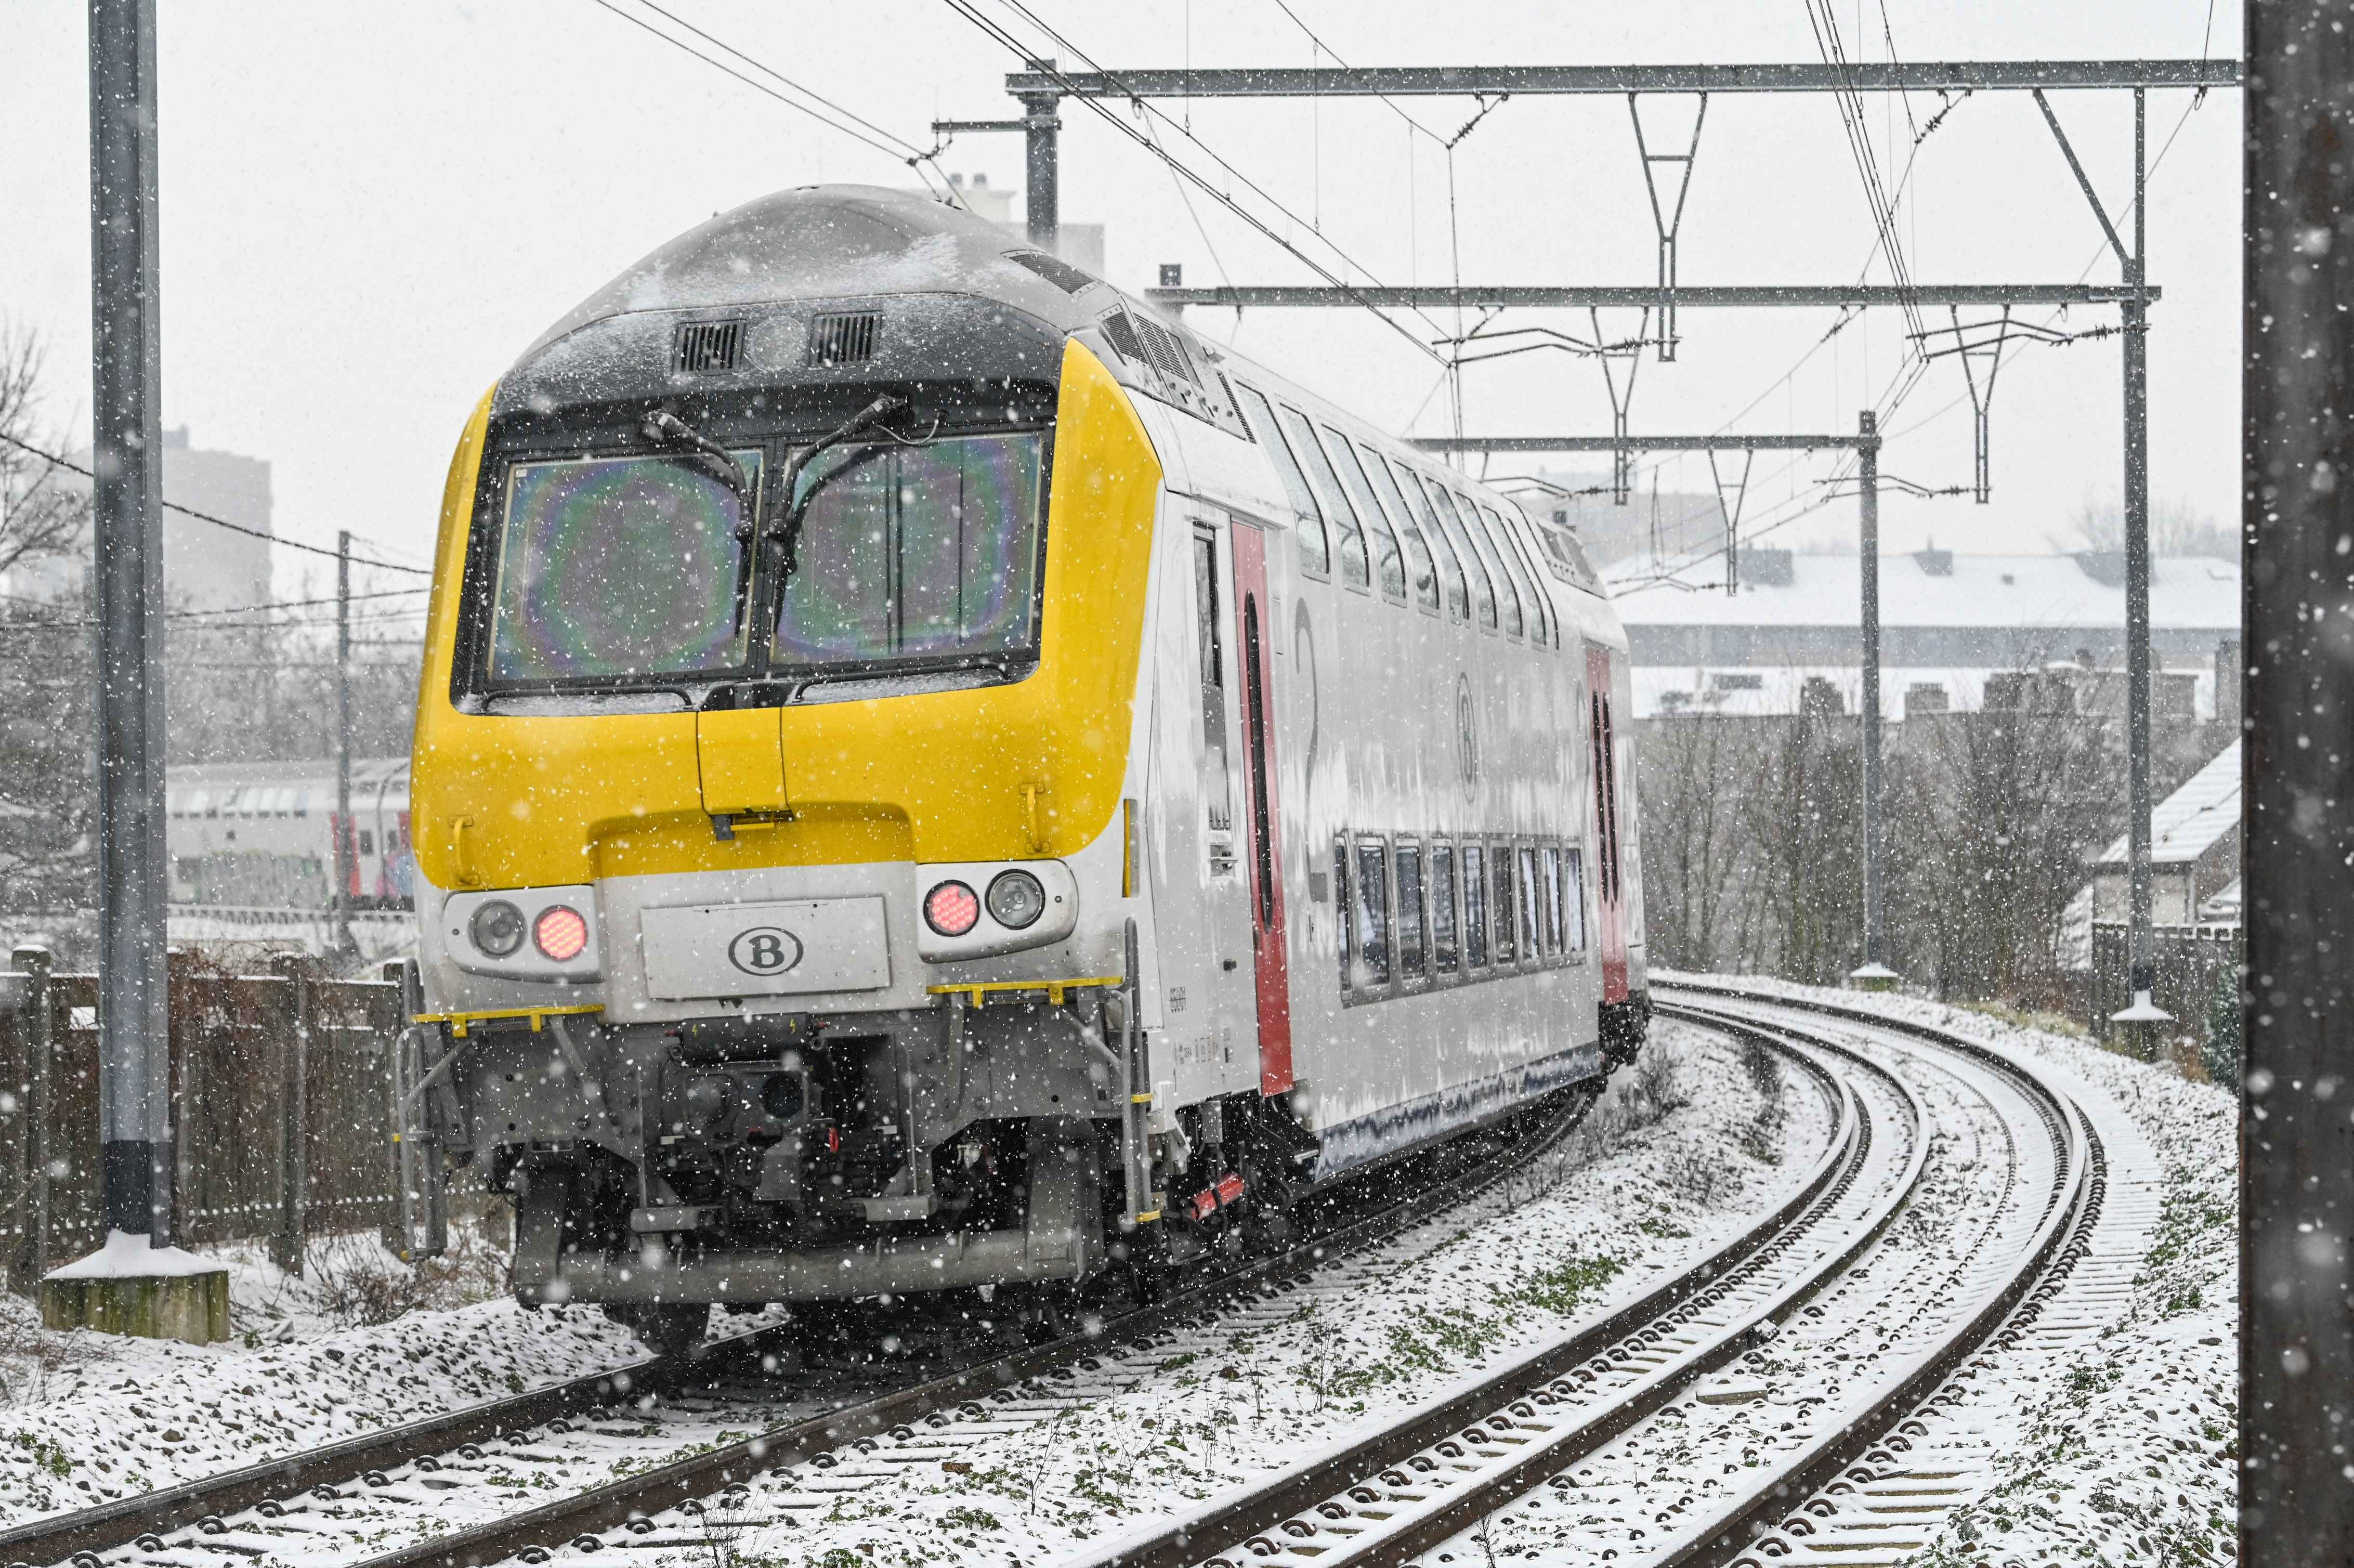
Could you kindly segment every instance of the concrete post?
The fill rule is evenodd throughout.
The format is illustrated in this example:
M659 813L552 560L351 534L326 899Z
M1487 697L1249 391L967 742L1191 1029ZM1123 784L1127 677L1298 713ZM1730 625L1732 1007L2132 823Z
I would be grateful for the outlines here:
M1859 464L1861 687L1860 730L1862 768L1862 801L1863 962L1849 978L1859 990L1891 990L1899 978L1884 965L1883 863L1882 859L1882 653L1879 562L1878 459L1880 442L1875 411L1867 408L1859 414Z

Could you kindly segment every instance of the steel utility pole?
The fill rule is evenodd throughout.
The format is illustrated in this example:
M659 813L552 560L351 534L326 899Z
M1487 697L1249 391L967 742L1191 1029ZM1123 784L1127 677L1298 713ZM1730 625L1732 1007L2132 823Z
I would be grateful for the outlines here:
M2343 307L2354 295L2354 252L2344 227L2353 207L2354 5L2348 0L2267 0L2246 7L2249 85L2244 110L2243 499L2245 887L2244 1097L2241 1128L2240 1561L2252 1568L2330 1568L2354 1561L2354 1272L2348 1253L2354 1224L2354 1048L2349 1048L2354 980L2354 793L2349 793L2354 686L2344 628L2354 624L2354 446L2347 389L2354 384L2354 327Z
M2134 233L2130 256L2124 260L2124 280L2133 293L2122 306L2124 376L2124 500L2128 718L2130 1003L2116 1018L2148 1026L2171 1020L2154 1001L2155 976L2152 884L2150 560L2148 486L2146 262L2146 93L2138 88L2134 91Z
M1059 214L1058 114L1059 94L1049 91L1022 95L1026 142L1024 206L1028 238L1032 244L1052 254L1059 254ZM1053 72L1054 60L1031 61L1032 69Z
M100 1113L105 1216L108 1227L169 1246L174 1164L170 1125L164 860L164 726L156 107L155 0L90 0L89 21L92 251L94 570L98 624L98 779L100 906Z
M355 844L351 803L351 768L353 728L350 678L351 637L350 625L351 533L346 530L338 532L336 696L337 702L337 761L334 874L334 939L338 955L350 955L356 948L351 925L352 886L356 875Z
M1878 457L1880 444L1875 410L1860 412L1858 437L1859 473L1861 675L1861 743L1862 758L1863 963L1849 978L1865 989L1891 989L1897 978L1884 964L1883 876L1882 815L1882 743L1881 618L1879 561Z

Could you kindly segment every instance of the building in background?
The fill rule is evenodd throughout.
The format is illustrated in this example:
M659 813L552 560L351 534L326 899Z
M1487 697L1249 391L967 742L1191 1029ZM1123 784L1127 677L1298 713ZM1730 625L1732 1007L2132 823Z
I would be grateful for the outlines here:
M2124 567L2121 556L2099 552L2048 556L1967 556L1935 549L1883 556L1881 566L1882 714L1886 721L1990 706L2124 715ZM1672 568L1641 554L1606 572L1629 637L1637 717L1708 712L1758 716L1812 711L1857 713L1861 700L1861 558L1746 548L1740 553L1737 589L1668 577ZM2152 562L2151 604L2154 715L2162 727L2236 716L2241 575L2236 561L2186 556ZM2225 711L2216 709L2219 671Z
M175 506L189 508L254 531L263 537L228 529L167 508L164 514L164 585L167 604L174 609L219 610L265 603L270 599L272 511L271 468L267 460L194 448L186 425L163 431L163 496ZM87 535L75 549L16 567L0 578L0 592L54 602L80 596L93 563ZM90 454L81 451L71 458L80 467L90 467ZM87 482L68 474L69 479L87 489Z

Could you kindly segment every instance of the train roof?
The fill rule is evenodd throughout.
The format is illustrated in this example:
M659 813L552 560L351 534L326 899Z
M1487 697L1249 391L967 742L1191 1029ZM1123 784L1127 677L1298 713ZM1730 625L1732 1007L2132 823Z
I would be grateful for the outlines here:
M789 376L822 387L860 371L859 380L1055 375L1065 339L1076 335L1129 387L1251 440L1241 411L1201 377L1169 373L1189 361L1234 376L1430 468L1435 461L1370 422L1259 362L1203 337L1099 278L971 213L917 193L867 185L825 185L781 190L724 212L657 248L596 291L539 336L502 380L493 411L518 414L588 399L657 397ZM813 314L887 299L909 301L904 330L886 330L869 365L814 368ZM675 323L700 318L748 321L742 370L722 378L673 366ZM1524 514L1547 546L1557 577L1599 596L1609 597L1573 541L1539 515ZM1510 498L1459 472L1452 480L1509 506Z

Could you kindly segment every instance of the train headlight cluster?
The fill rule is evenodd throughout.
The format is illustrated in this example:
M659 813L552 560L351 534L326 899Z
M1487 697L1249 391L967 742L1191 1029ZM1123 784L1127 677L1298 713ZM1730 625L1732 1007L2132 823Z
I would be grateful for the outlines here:
M937 863L917 865L920 920L917 928L918 955L928 963L950 963L1044 947L1070 937L1077 926L1079 882L1072 868L1062 861L1043 859L1020 862Z
M468 972L507 979L557 982L578 982L601 979L602 957L596 921L594 889L583 885L452 894L444 906L438 943L451 962Z

